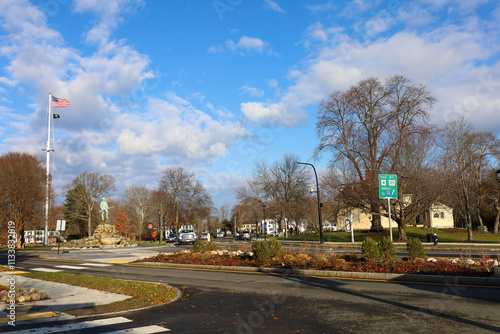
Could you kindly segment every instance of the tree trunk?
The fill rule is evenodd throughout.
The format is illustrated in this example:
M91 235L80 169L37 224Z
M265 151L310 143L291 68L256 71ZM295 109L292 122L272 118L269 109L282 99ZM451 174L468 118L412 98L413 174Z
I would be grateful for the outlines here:
M500 217L500 208L497 207L497 213L495 219L494 229L493 233L495 234L499 234Z
M91 237L91 214L89 214L88 221L88 237Z
M407 241L407 235L405 230L406 224L398 222L398 228L399 236L398 241L405 242Z
M479 211L477 213L477 219L480 226L484 226L482 218Z

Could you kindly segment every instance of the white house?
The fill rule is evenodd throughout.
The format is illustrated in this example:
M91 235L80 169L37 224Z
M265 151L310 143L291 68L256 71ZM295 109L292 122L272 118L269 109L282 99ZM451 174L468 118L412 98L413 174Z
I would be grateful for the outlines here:
M419 223L427 227L440 228L454 228L453 209L441 203L436 203L431 206L430 210L426 211L419 215Z

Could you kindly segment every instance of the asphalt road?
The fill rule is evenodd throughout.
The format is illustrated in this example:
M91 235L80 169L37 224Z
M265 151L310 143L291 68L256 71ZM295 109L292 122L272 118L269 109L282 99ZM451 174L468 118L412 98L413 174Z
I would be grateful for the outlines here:
M182 299L174 303L145 310L131 312L124 314L138 326L159 324L169 328L172 333L406 333L500 333L500 289L492 287L474 287L447 285L395 283L298 276L288 276L257 273L238 273L204 270L192 270L134 266L115 264L109 267L88 268L85 272L72 269L64 270L67 272L145 281L167 283L183 291ZM51 267L65 263L60 261L49 261L19 256L16 262L27 270L31 267ZM88 330L80 333L102 333Z

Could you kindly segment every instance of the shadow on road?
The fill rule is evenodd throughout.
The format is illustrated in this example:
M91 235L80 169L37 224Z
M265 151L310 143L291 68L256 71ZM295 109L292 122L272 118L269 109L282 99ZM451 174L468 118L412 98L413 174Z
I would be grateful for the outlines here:
M339 287L339 283L334 279L328 279L316 277L300 276L293 276L281 275L280 277L293 283L305 284L314 287L331 290L349 295L358 297L398 307L421 314L423 316L432 316L459 323L495 332L500 332L500 327L483 323L476 321L462 318L458 316L441 311L434 310L429 307L427 308L415 306L374 296L370 296L362 293L346 290ZM464 287L467 289L461 289L457 286L449 285L443 286L401 283L403 285L431 292L439 293L446 296L451 295L466 298L473 298L491 302L498 302L497 298L498 294L498 289L493 289L490 297L482 299L474 295L474 288L470 287ZM433 299L431 304L435 305L435 300Z

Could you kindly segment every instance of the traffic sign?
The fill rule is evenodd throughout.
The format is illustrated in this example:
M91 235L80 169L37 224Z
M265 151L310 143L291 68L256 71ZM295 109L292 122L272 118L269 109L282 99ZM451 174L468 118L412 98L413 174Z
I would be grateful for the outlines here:
M397 176L395 175L379 174L379 196L382 200L387 198L392 199L397 199L398 195L397 190Z
M149 229L152 229L153 227L152 223L151 225L150 223L148 226Z
M345 230L347 232L351 232L352 227L351 222L349 218L346 218L344 222Z

